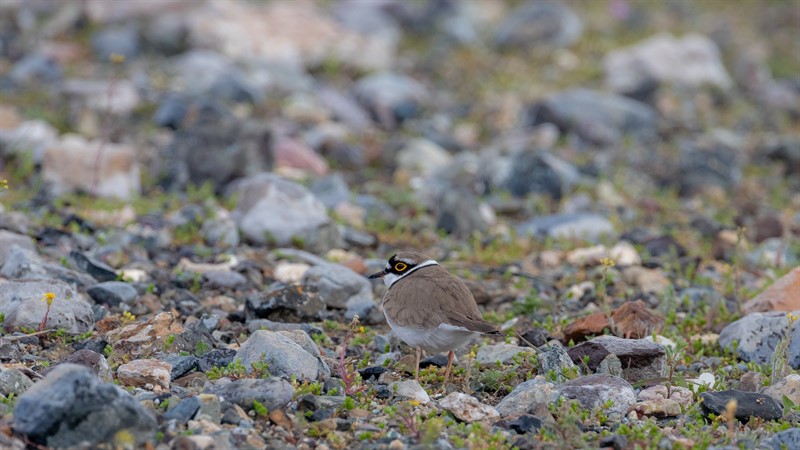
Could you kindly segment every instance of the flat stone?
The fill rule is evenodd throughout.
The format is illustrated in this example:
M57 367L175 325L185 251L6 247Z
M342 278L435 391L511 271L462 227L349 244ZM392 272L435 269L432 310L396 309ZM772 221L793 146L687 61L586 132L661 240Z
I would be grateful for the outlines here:
M629 408L633 411L635 411L640 418L644 416L650 416L660 418L671 417L675 417L681 414L681 407L676 401L664 398L660 398L656 399L636 402Z
M559 392L554 384L540 379L532 379L519 384L512 391L512 392L505 396L496 407L499 414L503 417L512 417L524 414L531 414L538 417L542 417L549 413L549 404L557 401L559 396Z
M139 322L113 329L107 332L105 336L115 351L131 354L134 358L149 352L154 349L162 349L169 336L182 334L184 330L171 312L163 312L156 315L147 321Z
M567 400L577 400L585 408L589 410L603 410L612 422L620 421L628 412L629 408L635 401L635 393L629 383L621 378L608 375L602 375L594 374L568 381L557 387L558 393ZM605 403L611 401L611 406L606 408Z
M558 214L534 218L517 226L518 233L525 235L529 234L541 237L549 237L557 239L583 239L593 242L600 240L604 236L614 237L616 233L613 224L606 218L597 214L583 213L572 213L568 214Z
M499 418L499 413L495 408L480 402L474 397L460 392L454 392L439 401L439 406L451 412L458 420L469 423L480 421L493 421Z
M139 359L120 365L117 369L117 378L122 385L141 387L152 390L157 386L168 390L171 379L171 365L165 362L152 359Z
M175 420L179 423L184 424L195 417L195 415L200 408L201 404L200 399L196 396L192 396L183 399L173 408L168 411L164 416L165 419L170 420Z
M154 445L157 423L153 415L121 387L108 383L101 383L89 368L72 364L60 364L19 397L14 408L14 421L12 427L16 432L24 434L34 442L51 447L72 447L113 442L116 434L125 430L137 446Z
M611 320L607 317L606 313L599 311L578 319L566 326L563 331L564 335L563 342L573 341L578 342L585 340L589 335L602 335L606 329L610 329L612 321L618 336L626 338L643 338L663 326L664 320L660 315L649 310L641 299L634 302L628 302L611 311Z
M219 381L215 384L206 388L205 392L217 395L226 400L234 403L248 410L253 407L253 401L257 400L269 409L275 409L284 408L292 400L293 394L293 386L287 381L277 377L271 377L264 379L240 379L225 383Z
M199 371L203 372L207 372L215 368L224 368L230 364L235 360L237 354L236 350L228 348L221 348L212 350L204 354L197 359L197 366Z
M174 380L184 376L197 367L198 363L198 358L192 355L182 356L178 354L167 354L169 355L159 356L159 359L166 362L172 366L171 373L171 380Z
M610 354L616 355L620 359L622 370L622 376L627 382L634 383L640 381L658 378L662 376L665 368L665 350L661 345L642 339L624 339L613 336L599 336L589 341L577 345L568 351L569 355L576 364L583 364L588 355L588 361L587 365L590 370L596 370L600 363Z
M94 315L90 305L84 297L63 281L44 279L23 279L21 280L10 280L0 284L0 311L5 317L3 326L12 329L18 329L23 328L37 330L47 311L47 304L43 299L44 293L52 293L54 296L44 329L62 329L69 334L80 334L90 330L94 324Z
M700 393L702 412L707 416L712 413L718 416L725 414L728 403L732 400L736 400L735 418L742 422L747 422L752 417L757 417L767 420L779 420L783 415L783 410L781 404L769 395L746 392L734 390L725 390L727 391L709 392Z

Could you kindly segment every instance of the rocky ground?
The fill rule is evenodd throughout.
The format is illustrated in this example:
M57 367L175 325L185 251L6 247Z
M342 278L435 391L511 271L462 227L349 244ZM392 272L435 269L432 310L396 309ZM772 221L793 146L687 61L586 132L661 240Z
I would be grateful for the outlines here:
M226 449L585 448L800 448L800 40L800 8L785 1L398 1L45 1L3 0L0 11L0 448ZM413 352L389 332L379 304L386 287L365 277L401 248L423 251L465 280L487 318L501 326L505 336L479 339L459 349L454 378L443 384L445 355L426 355L418 383L413 380Z

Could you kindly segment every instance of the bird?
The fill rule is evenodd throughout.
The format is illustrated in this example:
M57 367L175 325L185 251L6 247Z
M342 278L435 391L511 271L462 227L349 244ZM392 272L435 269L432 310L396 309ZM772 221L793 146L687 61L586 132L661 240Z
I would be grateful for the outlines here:
M431 353L449 352L444 382L448 382L455 350L476 336L500 334L498 326L484 319L471 292L459 278L453 275L427 255L412 251L402 251L391 256L382 271L369 275L370 279L382 278L388 289L382 300L384 315L390 327L401 340L416 349L415 381L419 379L419 366L421 350Z

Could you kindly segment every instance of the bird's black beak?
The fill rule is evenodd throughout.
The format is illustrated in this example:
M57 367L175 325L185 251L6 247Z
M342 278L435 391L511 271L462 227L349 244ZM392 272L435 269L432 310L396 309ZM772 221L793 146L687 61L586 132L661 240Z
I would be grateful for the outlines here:
M381 271L373 274L368 277L369 279L382 278L387 274L387 270L385 269Z

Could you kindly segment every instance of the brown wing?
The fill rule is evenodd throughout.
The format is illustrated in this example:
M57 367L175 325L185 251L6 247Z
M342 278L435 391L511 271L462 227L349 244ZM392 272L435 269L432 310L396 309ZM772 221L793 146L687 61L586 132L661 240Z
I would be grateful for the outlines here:
M394 322L401 326L410 327L434 328L443 323L482 333L494 333L498 330L497 326L484 320L471 293L464 283L439 266L432 266L422 268L394 284L389 290L384 298L383 306Z

